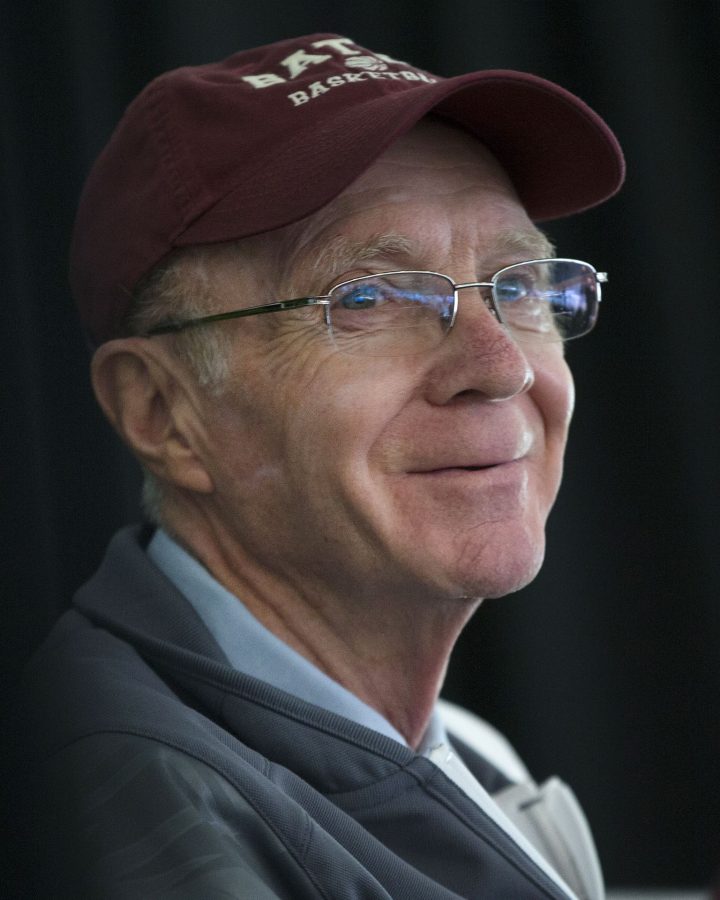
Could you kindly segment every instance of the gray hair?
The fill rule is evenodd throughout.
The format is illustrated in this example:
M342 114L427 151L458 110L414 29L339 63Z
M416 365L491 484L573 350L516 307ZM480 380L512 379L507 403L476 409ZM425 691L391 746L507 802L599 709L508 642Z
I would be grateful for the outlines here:
M173 251L164 261L153 268L138 284L134 291L130 310L124 322L123 336L145 335L152 327L169 320L190 319L217 311L217 301L211 292L207 271L208 251L202 246ZM172 337L172 350L197 380L198 385L213 395L220 394L229 372L229 337L226 329L210 327L198 327L176 333ZM148 520L157 525L165 525L165 513L168 497L167 487L143 466L143 481L141 499L142 509Z

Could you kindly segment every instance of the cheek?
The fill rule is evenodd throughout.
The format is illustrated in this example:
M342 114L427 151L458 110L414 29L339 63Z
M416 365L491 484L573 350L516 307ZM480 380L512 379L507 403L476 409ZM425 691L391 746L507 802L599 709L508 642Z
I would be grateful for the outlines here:
M337 360L314 383L310 392L305 392L289 413L285 425L291 442L287 449L288 456L301 463L303 469L322 473L336 482L343 482L346 489L366 477L373 458L373 450L404 406L407 389L390 373L383 371L383 361L372 367L365 361L344 357Z
M318 351L316 346L305 347L298 340L290 353L285 345L277 355L270 345L262 360L244 360L244 365L233 371L232 382L213 416L213 433L221 450L215 455L228 461L226 476L232 477L236 494L250 495L273 475L283 480L279 493L319 491L323 493L339 481L354 482L365 474L372 448L403 405L409 388L397 365L385 360L369 360Z
M547 351L529 360L534 372L534 383L530 393L544 423L547 441L560 441L564 445L573 411L575 398L574 384L570 370L559 346L553 345Z
M540 492L544 494L545 504L549 507L554 500L561 479L563 462L569 427L574 407L574 385L571 373L563 356L553 348L552 355L547 355L533 363L535 379L530 395L542 420L544 435L544 455L540 477Z

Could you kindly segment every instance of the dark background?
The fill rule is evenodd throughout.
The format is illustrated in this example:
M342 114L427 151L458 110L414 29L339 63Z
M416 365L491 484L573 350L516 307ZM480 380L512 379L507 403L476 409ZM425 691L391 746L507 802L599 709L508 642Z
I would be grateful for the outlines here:
M166 68L210 61L251 46L316 31L336 31L374 49L445 75L496 67L528 70L556 81L583 97L611 123L626 151L630 177L622 194L599 209L548 228L562 255L586 258L611 275L595 335L568 349L579 392L564 487L550 524L548 560L537 582L519 594L485 604L458 646L445 693L490 719L509 735L539 779L557 772L574 787L591 819L610 885L709 885L720 868L720 569L716 547L720 450L719 368L718 66L720 6L710 0L534 2L530 0L367 0L363 3L205 0L76 2L3 2L0 12L2 133L2 349L0 356L3 529L0 533L5 683L11 683L26 657L98 562L111 532L137 515L137 470L96 411L87 379L87 355L67 287L66 253L76 199L85 175L127 103L150 78Z

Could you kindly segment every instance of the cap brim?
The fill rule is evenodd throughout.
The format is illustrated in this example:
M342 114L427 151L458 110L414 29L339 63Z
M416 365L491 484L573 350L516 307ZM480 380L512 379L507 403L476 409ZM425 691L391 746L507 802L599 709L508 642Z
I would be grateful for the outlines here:
M318 128L317 124L291 133L258 163L256 172L244 169L242 183L230 188L220 200L183 228L173 239L174 246L225 241L273 230L297 221L326 205L372 164L388 146L426 115L440 116L472 133L494 154L509 175L530 217L537 223L574 214L597 205L616 193L624 180L624 159L618 142L603 120L579 98L550 82L533 75L503 70L488 70L415 86L413 90L388 92L347 107Z

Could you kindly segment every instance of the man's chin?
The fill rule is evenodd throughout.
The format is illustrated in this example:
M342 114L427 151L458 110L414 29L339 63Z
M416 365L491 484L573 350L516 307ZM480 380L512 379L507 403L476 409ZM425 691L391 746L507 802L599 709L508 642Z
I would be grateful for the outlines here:
M506 544L495 549L483 547L474 560L465 556L458 572L459 586L463 596L487 599L496 598L517 592L533 581L541 569L544 558L545 543L543 535L540 539L518 541L512 547Z

